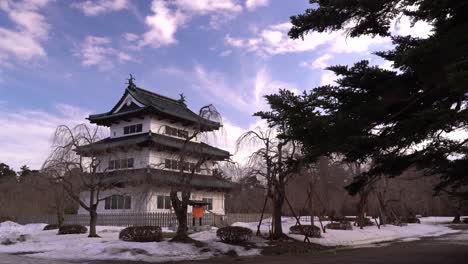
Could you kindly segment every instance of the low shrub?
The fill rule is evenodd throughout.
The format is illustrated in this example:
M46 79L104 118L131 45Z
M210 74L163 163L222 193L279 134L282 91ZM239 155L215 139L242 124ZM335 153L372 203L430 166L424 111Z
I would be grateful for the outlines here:
M363 227L373 226L375 223L371 220L373 219L365 218L364 217ZM354 223L355 226L360 226L359 221L360 223L360 219L358 217Z
M309 237L313 237L320 238L321 236L321 230L319 227L310 225L304 225L298 226L300 225L290 226L290 233L292 234L296 234L305 235Z
M128 227L122 230L119 234L119 239L124 241L141 242L157 242L162 241L163 237L162 235L162 231L161 227L157 226L136 226L132 227Z
M223 227L218 229L216 233L217 237L220 238L221 241L225 243L236 244L241 243L247 241L251 238L252 234L252 230L249 229L244 227L234 226L226 226L228 227Z
M5 239L0 242L1 245L6 245L6 246L15 244L15 242L8 238Z
M408 218L404 218L402 221L402 222L407 223L415 223L419 224L421 223L420 219L419 219L415 217L406 217Z
M356 221L356 218L354 217L337 216L336 216L332 218L330 218L330 221L337 222L341 222L346 221L351 222Z
M387 224L396 225L401 226L410 223L416 223L420 224L421 223L419 219L415 217L404 217L398 218L392 217L388 217L386 221Z
M468 224L468 218L463 218L462 221L463 223Z
M58 229L60 227L56 224L50 224L46 225L43 229L43 231Z
M330 223L326 225L327 230L328 229L339 230L351 230L353 229L351 223L348 221L342 221L340 222Z
M88 231L86 227L81 225L64 225L60 227L58 231L58 235L73 234L83 234L87 232Z

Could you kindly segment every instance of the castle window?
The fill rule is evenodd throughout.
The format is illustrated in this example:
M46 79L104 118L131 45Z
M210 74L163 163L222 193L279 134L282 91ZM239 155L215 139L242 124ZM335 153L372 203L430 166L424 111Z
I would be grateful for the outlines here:
M169 159L165 159L165 168L167 169L171 169L172 168L171 164L171 160Z
M201 171L200 166L196 167L195 168L196 164L191 162L183 162L183 163L177 160L167 159L165 159L164 162L164 168L167 169L178 170L179 172L182 168L183 171L192 172L194 169L196 173Z
M206 207L207 210L213 210L213 199L211 198L204 198L202 199L204 203L205 202L209 204Z
M121 169L134 168L134 158L130 158L126 159L123 159L109 160L108 170L116 170Z
M138 133L142 132L142 124L136 124L134 125L126 126L122 129L124 129L124 135Z
M172 207L170 196L164 195L158 195L157 198L157 209L171 209Z
M180 129L174 128L175 127L166 126L165 129L165 134L168 135L183 138L188 138L188 131Z
M188 131L182 130L178 130L178 137L184 138L188 138Z
M112 196L105 198L105 208L106 210L125 209L131 209L131 198L130 196L116 195L112 195Z

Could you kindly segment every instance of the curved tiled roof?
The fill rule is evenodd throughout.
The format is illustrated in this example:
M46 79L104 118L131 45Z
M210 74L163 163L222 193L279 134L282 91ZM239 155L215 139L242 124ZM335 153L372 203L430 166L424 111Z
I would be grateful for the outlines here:
M129 146L159 146L174 150L179 150L186 144L186 151L192 153L199 155L208 155L213 160L222 160L229 159L230 155L227 151L217 148L201 142L196 142L190 141L185 143L185 140L169 136L149 132L140 134L115 138L106 138L100 141L90 144L78 147L75 151L79 154L85 156L95 153L106 151L117 148Z
M130 85L126 88L125 92L117 104L108 112L100 114L90 115L88 118L90 122L102 125L107 125L120 119L150 113L171 119L194 124L199 124L202 126L202 130L212 130L219 129L221 123L203 118L189 109L185 103L150 91L139 88L134 85ZM130 95L137 101L144 106L140 108L133 108L126 111L120 111L116 112L117 108L122 104L127 95Z
M191 188L198 189L223 190L228 190L237 186L237 184L228 180L209 175L196 174L192 175L189 173L182 173L174 171L150 168L146 168L144 169L139 169L115 171L105 173L102 178L103 182L107 182L109 184L133 184L137 185L142 184L156 184L159 186L167 186L182 185L184 182L190 184Z

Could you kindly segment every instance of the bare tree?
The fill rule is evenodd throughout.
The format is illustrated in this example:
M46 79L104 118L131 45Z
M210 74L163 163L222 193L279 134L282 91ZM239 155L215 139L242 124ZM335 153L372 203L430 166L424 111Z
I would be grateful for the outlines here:
M238 149L244 145L252 145L258 147L250 156L248 162L249 166L248 175L262 177L266 182L267 191L266 192L267 197L272 201L273 210L271 239L280 239L284 237L281 220L282 214L282 209L286 199L286 187L288 182L299 169L299 151L295 142L278 138L276 134L278 128L273 128L265 129L257 128L257 129L249 131L240 136L236 144Z
M204 128L203 122L207 120L213 121L222 124L221 115L212 104L200 108L199 113L199 120L187 132L181 147L177 150L173 150L171 154L172 159L177 161L177 171L178 175L177 180L170 185L170 194L171 204L176 216L178 224L176 235L170 240L174 242L187 242L189 243L193 241L188 235L187 211L190 204L190 199L193 187L191 183L195 175L202 173L209 173L216 174L216 171L212 172L209 168L208 163L216 164L216 162L208 152L205 144L192 142L197 141L209 140L210 136L215 137L214 131ZM151 164L152 167L165 167L164 162L157 164ZM161 129L166 129L166 126L161 126Z
M98 127L91 127L85 124L81 124L72 128L62 125L57 128L54 135L51 154L45 162L42 170L46 173L58 184L60 184L64 191L85 210L89 212L90 218L90 224L89 237L98 237L96 229L98 215L97 210L99 202L108 197L101 197L101 191L111 188L112 184L104 180L106 174L98 171L101 160L90 151L85 155L77 155L76 150L83 146L95 143L101 139L101 134ZM89 202L82 198L79 193L85 189L89 193Z

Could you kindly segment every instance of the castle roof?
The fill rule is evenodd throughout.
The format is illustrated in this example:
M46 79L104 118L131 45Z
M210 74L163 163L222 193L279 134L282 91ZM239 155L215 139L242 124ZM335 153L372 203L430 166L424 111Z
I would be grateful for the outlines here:
M146 90L138 87L131 83L126 89L124 93L118 102L109 112L91 115L87 118L90 122L100 125L108 126L121 120L126 120L132 117L140 117L147 114L153 114L161 118L165 118L183 123L189 125L200 125L201 131L210 131L219 129L222 125L218 122L204 118L190 110L185 103L184 100L177 100ZM130 95L138 104L133 103L126 105L124 101Z
M191 141L185 142L185 139L181 139L161 134L150 133L145 133L122 137L112 138L109 137L97 142L79 147L75 149L78 154L84 156L90 156L94 153L109 151L113 149L129 147L152 147L160 149L170 150L176 151L181 149L185 144L185 151L194 155L204 155L208 156L210 160L223 160L227 159L231 156L227 151L214 147L202 142L195 142Z
M170 186L179 185L183 183L185 179L189 179L190 186L195 189L205 189L223 191L229 190L235 188L237 184L229 180L209 175L184 173L152 168L145 168L143 169L137 169L122 171L115 171L107 172L102 180L106 183L114 185L121 184L137 185L142 184L157 184L161 186Z

